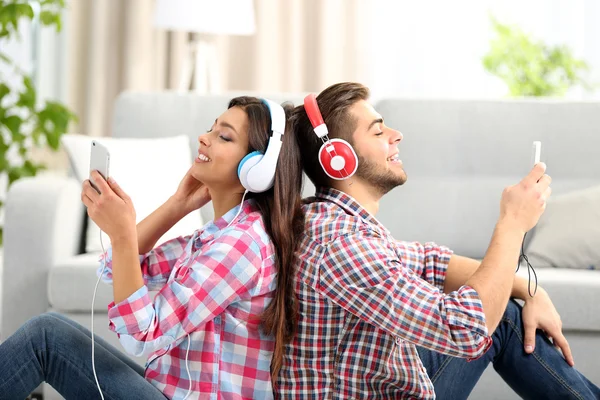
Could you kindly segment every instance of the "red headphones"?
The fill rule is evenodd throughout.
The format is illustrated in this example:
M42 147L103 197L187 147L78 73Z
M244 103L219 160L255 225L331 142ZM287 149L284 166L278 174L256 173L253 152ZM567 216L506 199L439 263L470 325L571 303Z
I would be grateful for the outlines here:
M320 111L314 94L310 94L304 98L304 106L315 133L324 142L319 151L319 161L326 174L331 178L337 180L341 180L349 178L356 172L358 165L358 158L352 147L347 141L340 139L329 139L328 134L328 130Z

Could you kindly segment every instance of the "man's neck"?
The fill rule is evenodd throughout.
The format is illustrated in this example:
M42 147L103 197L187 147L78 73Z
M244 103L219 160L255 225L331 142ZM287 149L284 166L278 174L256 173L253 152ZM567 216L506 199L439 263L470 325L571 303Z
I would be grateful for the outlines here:
M332 186L332 187L345 193L352 197L365 209L373 216L375 216L379 209L379 203L381 196L371 186L366 184L358 178L354 177L349 179L341 181L336 181Z

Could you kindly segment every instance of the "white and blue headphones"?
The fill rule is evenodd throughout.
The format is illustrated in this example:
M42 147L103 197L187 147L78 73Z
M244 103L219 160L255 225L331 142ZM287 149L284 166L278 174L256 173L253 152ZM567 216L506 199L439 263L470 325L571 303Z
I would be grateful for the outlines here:
M255 193L260 193L268 190L273 186L275 177L276 167L282 144L283 136L285 129L286 119L285 112L282 106L275 102L267 99L261 99L265 105L269 108L271 119L271 129L272 133L268 143L267 149L264 154L259 151L255 151L245 156L240 162L238 168L238 176L244 188L248 191Z

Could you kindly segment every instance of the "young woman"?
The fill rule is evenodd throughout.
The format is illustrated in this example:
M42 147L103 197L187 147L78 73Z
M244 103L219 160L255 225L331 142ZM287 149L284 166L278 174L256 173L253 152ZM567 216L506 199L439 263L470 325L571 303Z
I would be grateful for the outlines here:
M199 136L198 156L176 191L168 201L136 226L135 210L129 197L113 180L105 181L95 172L91 178L98 187L98 192L87 181L83 183L82 198L90 216L111 239L111 247L103 256L99 272L103 279L113 284L114 302L109 305L110 328L118 334L121 344L131 354L149 357L144 369L100 338L95 337L95 364L91 358L91 336L89 330L58 314L48 313L30 320L0 346L0 398L24 398L44 380L68 399L99 398L110 399L178 399L191 398L222 399L273 398L272 377L278 374L285 342L289 340L295 330L296 312L292 285L295 245L303 227L301 204L302 173L297 143L285 127L288 111L273 102L250 97L238 97L233 100L207 133ZM181 218L211 201L214 209L214 220L189 236L173 239L154 248L157 240ZM159 291L153 299L149 290Z

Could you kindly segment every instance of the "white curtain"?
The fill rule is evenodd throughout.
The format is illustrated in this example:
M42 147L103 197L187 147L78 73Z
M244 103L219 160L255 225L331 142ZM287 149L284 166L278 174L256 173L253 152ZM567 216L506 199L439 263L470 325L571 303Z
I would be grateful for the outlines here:
M122 90L177 90L183 62L187 54L188 32L169 32L153 27L155 0L70 0L63 17L63 31L59 36L49 29L43 29L38 38L33 38L38 51L36 82L41 98L58 99L66 104L79 116L79 123L72 126L70 131L95 136L110 135L112 108L116 97ZM370 60L366 57L370 45L368 31L372 26L372 0L254 0L256 21L256 34L247 37L224 36L216 37L223 91L284 92L319 91L333 83L346 80L368 81ZM65 155L41 150L36 156L36 160L46 162L52 169L65 171L69 163Z
M272 92L287 91L319 91L329 84L344 80L362 80L365 76L366 29L369 25L370 0L255 0L256 34L248 37L222 36L217 38L217 48L224 90ZM80 117L80 124L72 130L94 136L109 135L114 98L123 90L161 90L176 89L186 51L187 32L168 32L154 27L154 0L71 0L65 23L66 37L66 101Z
M257 33L250 37L226 37L221 39L219 45L222 65L225 72L224 85L227 90L252 90L269 92L280 91L320 91L332 83L348 80L365 80L369 71L364 68L368 61L365 57L368 44L368 31L371 25L372 0L255 0Z
M112 116L112 107L117 94L125 90L161 90L173 87L176 83L173 73L178 68L184 53L186 33L169 33L155 29L152 24L155 3L151 0L71 0L66 15L65 28L67 57L65 83L67 90L66 101L80 118L80 124L72 130L93 136L103 136L110 135L110 123Z

